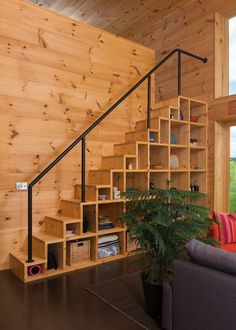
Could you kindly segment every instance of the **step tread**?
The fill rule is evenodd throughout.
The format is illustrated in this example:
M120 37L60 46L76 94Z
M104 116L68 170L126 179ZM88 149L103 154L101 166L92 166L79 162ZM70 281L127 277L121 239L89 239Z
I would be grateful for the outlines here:
M133 142L125 142L117 144L114 145L116 146L131 145L144 144L148 144L148 142L142 141L137 141Z
M123 232L126 231L126 228L117 226L115 227L110 229L106 229L100 230L98 232L99 236L105 235L107 234L111 234L119 232Z
M153 132L159 132L159 130L157 129L145 128L147 129L135 130L126 132L125 134L130 134L143 132L147 132L147 133L151 131L151 132L155 131Z
M101 171L105 172L109 172L112 170L110 169L96 169L92 170L89 170L90 173L95 172L101 172Z
M28 266L30 266L38 264L46 263L47 260L45 259L40 258L34 255L33 256L33 262L27 262L28 255L26 250L24 251L10 252L10 256L11 255L17 259L22 263Z
M147 119L141 119L143 120L136 121L136 125L138 123L147 122ZM155 119L159 119L161 117L153 117L155 118L151 118L151 120ZM144 129L143 128L143 130L144 130Z
M82 202L80 201L82 200L78 199L73 198L75 199L70 198L72 199L63 199L62 202L67 202L79 204Z
M101 169L96 169L98 170L91 170L88 172L93 172L97 173L107 171L110 173L117 172L123 172L123 169L107 169L109 170L103 169L105 170ZM111 187L111 185L108 186Z
M101 184L87 184L84 186L99 188L111 188L111 185L107 185L103 184L105 185ZM83 186L81 184L77 184L74 186Z
M45 232L36 232L38 233L33 233L33 237L42 241L43 241L48 244L63 242L65 240L62 238L60 238L56 236L49 234L48 234Z
M118 157L122 158L126 157L131 158L136 158L136 155L132 154L134 155L124 154L126 155L117 155L105 156L101 157L104 159L107 158L120 158Z
M56 215L54 216L46 216L46 218L53 219L66 223L75 223L82 222L82 220L80 219L75 218L62 215Z

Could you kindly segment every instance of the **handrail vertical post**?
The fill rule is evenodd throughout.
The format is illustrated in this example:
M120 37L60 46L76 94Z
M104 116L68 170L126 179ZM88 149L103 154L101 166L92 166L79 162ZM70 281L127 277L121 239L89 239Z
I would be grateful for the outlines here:
M82 156L81 167L81 201L84 202L86 201L85 190L85 175L86 157L86 139L84 136L82 139L82 153L81 158Z
M181 94L181 73L182 75L181 70L181 57L182 53L181 49L178 49L178 96L182 95Z
M149 75L148 78L148 84L147 99L147 127L149 130L150 126L150 122L151 106L151 75Z
M28 190L28 257L27 261L28 263L33 262L32 253L32 187L33 186L29 185Z

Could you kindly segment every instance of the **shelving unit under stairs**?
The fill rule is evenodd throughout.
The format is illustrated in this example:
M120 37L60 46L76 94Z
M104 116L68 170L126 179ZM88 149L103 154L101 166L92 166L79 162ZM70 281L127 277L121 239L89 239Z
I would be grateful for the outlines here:
M73 270L119 259L125 257L131 248L125 227L119 222L119 215L123 212L125 203L120 194L130 188L145 190L155 188L166 188L166 180L171 180L172 188L201 191L206 193L207 185L207 103L180 96L174 99L156 105L151 113L151 128L147 129L147 121L143 120L136 123L135 131L125 133L125 143L114 145L114 155L102 158L102 169L89 171L89 183L86 187L86 202L81 202L81 186L76 184L74 200L61 200L61 215L45 216L45 232L38 232L33 235L33 263L27 263L27 250L10 254L10 268L22 281L26 282L55 275ZM200 203L206 203L203 199Z

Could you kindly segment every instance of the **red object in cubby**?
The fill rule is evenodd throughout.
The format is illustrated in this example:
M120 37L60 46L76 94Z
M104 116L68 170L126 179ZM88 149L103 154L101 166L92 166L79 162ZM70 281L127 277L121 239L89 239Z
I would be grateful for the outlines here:
M209 234L209 236L211 236L215 238L220 244L220 248L221 248L228 251L232 252L236 252L236 243L225 244L220 241L219 225L215 223L214 222L212 229L212 230Z

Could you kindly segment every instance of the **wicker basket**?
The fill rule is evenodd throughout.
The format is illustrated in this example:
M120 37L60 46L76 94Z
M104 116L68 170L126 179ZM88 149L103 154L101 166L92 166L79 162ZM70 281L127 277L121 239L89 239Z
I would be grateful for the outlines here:
M67 242L66 255L66 261L68 265L72 265L73 264L82 262L90 260L90 241L88 240L75 240L77 241L73 241Z

